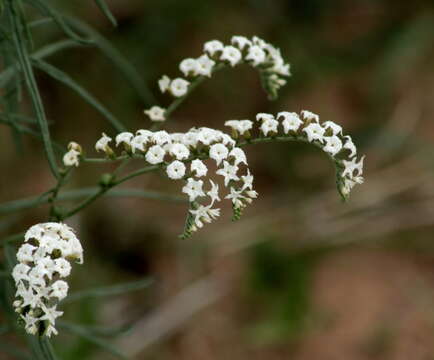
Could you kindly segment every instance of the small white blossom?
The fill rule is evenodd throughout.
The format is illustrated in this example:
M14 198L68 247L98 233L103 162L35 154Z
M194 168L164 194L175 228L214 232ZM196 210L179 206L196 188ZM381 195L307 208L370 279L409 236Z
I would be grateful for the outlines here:
M152 145L148 150L145 156L146 161L151 164L153 164L153 165L162 163L164 161L165 151L160 145Z
M126 145L131 146L131 141L134 136L132 133L128 132L123 132L119 134L118 134L115 139L116 145L117 146L122 143Z
M253 123L252 121L248 120L229 120L225 122L225 126L229 126L230 127L241 135L243 135L248 131L252 129Z
M258 121L262 121L275 120L274 116L272 114L266 113L258 113L256 116L256 120Z
M342 128L341 126L337 124L332 121L327 121L323 123L322 124L322 125L326 130L330 128L332 130L332 134L335 135L341 134L342 136Z
M325 130L320 124L316 123L312 123L303 129L303 130L306 134L309 142L316 140L323 142L323 136L325 132Z
M247 174L240 177L242 178L243 184L242 191L248 189L252 190L253 188L253 182L254 178L252 174L251 176L249 169L247 169Z
M211 59L205 54L204 54L197 59L197 74L200 75L204 76L211 77L213 68L216 62Z
M187 94L188 88L190 84L190 82L182 78L176 78L171 82L170 86L170 90L173 96L176 97L181 97Z
M350 152L350 153L349 157L351 158L355 156L357 152L356 148L352 140L351 136L347 135L348 136L344 136L344 137L346 140L344 144L343 148L349 150Z
M164 93L168 90L169 90L171 81L169 77L167 75L163 75L161 79L158 82L159 87L161 92Z
M184 177L186 169L186 168L183 162L176 160L175 160L167 166L166 171L168 177L174 180L180 179Z
M113 140L104 133L102 133L102 137L96 142L95 148L97 152L105 152L106 154L110 152L111 150L108 144Z
M58 280L52 284L52 289L51 296L55 297L60 300L64 299L67 295L68 289L68 285L65 281L61 280Z
M216 184L211 180L209 180L211 184L211 188L207 193L207 194L211 199L211 206L213 205L215 201L220 201L219 192L219 188L218 184Z
M144 110L144 113L149 117L151 121L160 122L162 122L166 120L165 115L165 109L158 106L152 106L150 109L146 110Z
M267 136L270 132L275 134L278 132L278 128L279 122L276 120L272 119L268 119L263 121L260 127L261 132L265 135L263 136Z
M241 51L232 46L225 46L223 50L221 57L220 55L220 60L224 61L228 61L229 63L232 67L236 65L241 61L242 57Z
M362 175L363 171L363 164L365 156L362 156L358 163L356 158L354 158L349 161L345 160L343 160L344 168L345 166L342 176L346 176L347 175L351 178ZM354 175L355 170L357 173L357 175Z
M223 43L217 40L213 40L206 42L204 45L204 52L206 52L211 56L215 56L213 55L220 51L223 51L224 47Z
M204 163L200 160L198 159L196 159L192 161L191 166L191 172L195 172L195 176L200 177L206 176L208 169Z
M229 154L229 157L233 157L235 161L235 165L239 165L241 163L247 165L247 158L245 152L240 148L236 147L232 149Z
M72 149L70 150L64 154L63 159L63 164L68 167L74 166L78 167L79 165L80 156L80 152Z
M316 114L306 110L302 110L301 113L302 117L307 120L312 120L316 122L319 122L319 116Z
M217 165L220 165L221 161L222 161L228 157L228 152L229 154L228 148L224 145L220 143L216 143L218 144L215 144L210 147L209 154L210 158L215 160Z
M232 165L228 162L227 161L223 161L223 168L218 169L216 173L216 174L220 175L224 177L224 182L225 186L228 186L229 181L233 180L238 181L239 177L237 176L238 166L236 165Z
M188 178L187 180L187 184L182 188L182 192L186 193L189 197L189 201L192 202L198 197L205 196L205 194L203 190L203 181L201 180L196 180L192 178Z
M191 58L187 58L183 60L182 60L179 66L180 71L187 77L188 76L196 76L198 73L198 63L195 59Z
M303 124L303 122L299 117L297 113L291 112L279 112L278 114L278 118L283 117L282 125L283 125L285 135L286 133L287 135L289 131L298 131L299 127Z
M243 36L232 36L231 40L231 44L238 47L241 51L242 50L246 47L251 46L252 42L247 38Z
M170 145L170 149L169 152L178 160L183 160L187 159L190 155L190 151L189 150L184 144L177 143L175 144Z
M335 135L334 135L330 137L325 137L325 145L323 148L323 150L333 156L334 156L341 151L342 147L342 142L340 138Z
M23 244L19 249L17 253L17 258L18 262L23 263L31 262L33 259L33 253L36 248L37 247L32 245L25 243L27 244Z
M66 277L70 275L71 270L71 266L69 262L63 258L59 258L54 260L54 266L53 271L59 273L60 278L61 277Z
M245 59L252 62L252 65L256 67L257 66L265 62L266 58L266 54L264 50L260 47L255 45L249 47L248 53Z
M161 146L165 144L170 144L172 140L171 137L167 131L161 130L152 134L151 138L153 142L157 143L156 144Z
M225 198L226 199L230 199L236 208L240 208L244 207L244 204L242 200L246 199L246 197L242 195L242 192L238 190L237 190L233 187L231 187L230 190L230 194L226 195Z
M143 135L135 135L131 142L131 149L132 153L134 153L138 150L140 151L144 151L149 139L149 136Z

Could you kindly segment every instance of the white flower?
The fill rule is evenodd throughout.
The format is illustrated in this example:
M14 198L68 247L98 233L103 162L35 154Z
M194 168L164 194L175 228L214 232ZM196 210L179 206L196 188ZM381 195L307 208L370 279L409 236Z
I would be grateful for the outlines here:
M146 161L151 164L158 164L163 162L164 161L165 151L160 145L153 145L153 146L149 148L145 156Z
M355 178L354 171L358 172L356 176L358 176L362 175L363 171L363 164L365 156L362 156L359 162L357 162L357 158L354 158L349 161L343 160L344 167L345 167L343 172L342 173L343 178L344 176L349 175L350 178Z
M165 117L165 109L158 106L152 106L150 109L146 110L144 110L144 113L149 117L151 121L160 122L162 122L166 120Z
M70 275L71 270L71 266L69 262L63 258L58 258L54 260L54 264L53 271L59 273L60 278L61 277L66 277Z
M242 57L241 51L232 46L225 46L223 50L221 57L220 55L220 60L225 61L225 60L229 62L232 67L239 63L241 61Z
M188 76L196 76L198 73L198 63L195 59L191 58L187 58L183 60L182 60L179 66L180 71L187 77Z
M224 145L220 143L216 143L218 144L215 144L210 147L209 154L210 158L215 160L217 165L220 165L221 161L227 158L229 153L228 148Z
M284 129L284 133L286 134L290 131L298 131L299 127L303 124L303 122L299 117L297 113L293 112L279 112L278 114L278 118L282 117L284 118L282 122L283 127Z
M158 82L159 87L161 92L164 93L168 90L169 90L171 81L169 77L167 75L163 75L161 79Z
M350 153L349 157L351 158L355 156L357 151L355 146L352 140L351 136L347 135L348 136L344 136L344 137L346 140L344 144L343 148L349 150L350 152Z
M266 58L266 54L264 50L260 47L255 45L249 47L248 53L245 59L252 62L252 65L256 67L257 66L265 62Z
M327 121L322 124L322 125L326 131L329 127L332 131L333 135L343 134L342 133L342 128L341 126L337 124L332 121Z
M170 144L170 148L169 152L178 160L183 160L187 159L190 155L190 151L189 150L184 144L176 143L171 145Z
M58 298L60 300L61 300L67 296L68 289L68 285L65 281L61 280L58 280L52 284L52 289L51 296Z
M197 209L190 209L189 212L193 215L195 216L195 223L196 227L200 228L203 227L203 222L209 223L220 215L220 209L212 209L211 207L212 205L205 206L201 205L199 205Z
M236 208L244 207L244 204L242 200L246 199L246 197L242 195L241 191L236 190L234 187L231 187L230 190L230 194L226 195L225 198L226 199L230 199Z
M135 154L136 150L145 151L145 148L149 139L149 136L143 135L137 135L132 139L131 144L131 150L133 154L134 152Z
M251 46L252 42L247 38L243 36L232 36L231 40L231 44L238 47L241 51L242 50L247 46Z
M215 132L213 129L205 128L201 128L198 134L197 135L197 140L201 142L205 145L210 145L212 141L213 142L217 140L217 138Z
M134 136L132 133L128 132L122 132L117 135L115 139L116 145L117 146L122 143L126 145L131 146L131 141Z
M32 245L25 243L27 244L23 244L19 249L16 256L19 263L25 263L33 261L33 253L36 248L36 247Z
M45 270L41 267L36 266L31 269L29 273L29 279L28 279L30 286L35 287L33 286L41 287L45 287L46 285L44 278L45 272Z
M323 136L325 132L325 129L321 127L321 125L317 123L312 123L305 127L302 131L306 133L309 142L316 140L323 142Z
M189 197L189 201L192 202L198 197L202 196L206 196L202 189L203 185L203 181L201 180L195 180L192 178L188 178L187 180L187 184L182 188L182 192L186 193Z
M50 279L52 278L52 276L54 269L54 262L51 258L47 257L40 260L36 263L36 268L37 268L41 269L39 271L45 275Z
M229 154L229 157L233 157L235 160L235 165L237 165L241 163L245 163L243 164L247 165L247 160L245 152L240 148L236 147L232 149Z
M333 136L324 138L326 142L324 148L323 146L323 150L333 156L334 156L341 151L342 147L342 142L338 136L334 135Z
M211 206L213 205L215 201L220 201L219 192L219 188L218 184L216 184L211 180L209 180L211 184L211 188L207 193L207 194L211 199Z
M109 137L104 133L102 133L102 137L96 142L95 148L97 152L103 152L107 153L108 152L110 148L108 145L111 141L112 139Z
M206 176L208 170L206 166L201 160L197 159L196 159L192 161L191 166L191 172L195 172L197 174L194 174L198 177Z
M217 40L212 40L210 41L209 41L204 44L204 52L207 52L210 56L214 56L215 53L221 51L223 51L224 47L223 43Z
M197 74L199 75L211 77L212 73L212 70L216 62L211 59L205 54L204 54L197 59Z
M188 90L188 86L190 85L190 82L182 78L176 78L171 82L170 86L170 90L173 96L178 97L180 97L185 96Z
M302 110L301 113L302 117L307 120L312 120L316 122L319 122L319 116L316 114L306 110Z
M163 129L152 134L152 141L161 146L165 144L170 144L172 140L170 135L165 131Z
M271 132L277 134L279 122L276 120L272 119L268 119L263 121L260 127L261 132L266 136Z
M24 237L26 242L32 239L39 241L41 240L44 230L44 228L39 224L35 225L34 225L27 230Z
M169 178L174 179L174 180L183 178L185 174L186 169L185 164L180 161L176 160L169 164L166 169L166 172Z
M253 122L249 120L229 120L225 122L225 126L231 127L233 130L237 131L240 135L244 135L247 131L251 130L253 125Z
M229 181L234 180L236 181L240 179L237 175L238 167L237 165L232 165L228 162L227 161L223 161L223 168L218 169L216 173L216 174L220 175L224 177L224 182L225 186L228 186Z
M272 114L266 113L258 113L256 116L256 120L258 121L262 121L275 120L274 116Z
M78 167L79 166L80 152L72 149L70 150L64 154L63 159L63 164L68 167L74 166Z
M262 48L267 48L268 44L262 39L256 36L253 36L252 41L253 44L258 46Z
M190 131L185 134L184 134L182 142L187 146L189 146L196 147L198 140L198 133L195 131Z
M12 274L12 276L15 281L15 283L17 283L22 280L28 280L29 278L28 274L31 268L27 265L22 263L18 263L13 269Z
M249 169L247 169L247 174L243 176L241 176L243 183L242 191L248 189L252 190L253 186L253 182L254 178L252 174L251 176Z

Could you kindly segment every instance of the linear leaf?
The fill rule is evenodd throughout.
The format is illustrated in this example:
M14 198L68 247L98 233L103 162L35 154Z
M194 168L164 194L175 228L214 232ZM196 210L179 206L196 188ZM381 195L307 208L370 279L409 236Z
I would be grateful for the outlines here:
M122 123L102 104L91 94L85 89L80 85L73 80L69 75L55 67L47 63L42 60L33 60L33 64L38 68L46 73L55 79L69 87L73 90L79 95L88 103L104 116L113 127L115 129L120 132L127 130Z
M53 150L47 121L44 108L34 75L29 56L23 37L21 28L17 18L18 15L13 1L9 1L10 10L9 14L13 32L13 39L17 52L20 65L24 75L25 82L27 86L37 118L41 133L48 162L53 174L57 179L59 175L56 161Z
M115 18L111 12L108 6L105 2L104 0L94 0L96 4L107 18L112 24L112 25L116 27L117 26L117 22Z
M48 5L43 1L39 0L24 0L33 6L46 15L51 17L55 22L64 32L68 36L79 43L84 44L92 44L92 40L84 38L72 30L70 26L65 22L63 16L56 10L52 7Z
M115 347L110 343L96 336L84 326L63 321L57 321L59 327L81 337L91 343L98 346L104 350L116 356L121 359L126 360L129 358L123 354Z
M37 59L42 59L64 49L72 47L81 46L76 42L72 40L68 39L69 40L62 40L45 46L33 53L30 57ZM0 88L4 87L12 78L18 69L17 64L9 66L4 70L0 73Z
M80 31L86 34L95 41L94 43L100 50L121 72L126 79L136 91L144 103L148 105L156 104L157 102L151 91L149 89L140 79L143 77L137 70L111 43L95 30L87 24L76 18L70 17L66 17L66 21Z
M85 290L69 294L63 301L63 303L71 302L83 299L84 298L105 297L107 296L120 295L124 294L128 292L140 290L148 287L153 283L152 279L146 278L139 280L115 285L107 286Z

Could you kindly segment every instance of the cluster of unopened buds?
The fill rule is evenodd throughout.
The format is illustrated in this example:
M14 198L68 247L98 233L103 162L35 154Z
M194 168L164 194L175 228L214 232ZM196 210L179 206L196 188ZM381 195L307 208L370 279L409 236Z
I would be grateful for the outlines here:
M16 287L16 299L13 303L16 312L20 314L20 318L23 323L27 332L34 335L44 335L49 337L53 334L58 334L55 325L55 320L64 313L57 310L57 304L68 295L68 283L64 280L70 275L71 269L70 261L75 261L83 264L83 250L80 242L70 227L62 223L49 222L32 226L25 234L25 242L19 249L16 256L18 261L12 272Z

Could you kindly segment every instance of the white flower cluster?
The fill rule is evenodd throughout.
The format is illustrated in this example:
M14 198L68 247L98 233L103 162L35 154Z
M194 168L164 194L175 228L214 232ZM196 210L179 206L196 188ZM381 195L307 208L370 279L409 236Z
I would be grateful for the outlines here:
M279 112L276 117L274 115L266 113L260 113L256 115L257 122L260 123L259 128L260 135L266 137L276 137L279 133L293 138L300 141L306 141L314 144L327 153L334 159L337 168L338 180L338 190L344 198L348 197L351 190L355 185L363 183L363 167L364 155L357 161L357 151L352 139L349 135L343 135L342 127L332 121L328 121L321 123L318 115L305 110L299 114L292 112ZM249 140L253 123L248 120L229 120L224 125L231 127L234 139L243 136Z
M56 318L62 315L63 311L57 311L57 303L67 296L68 284L64 279L69 276L71 269L70 261L74 260L81 264L83 260L83 250L80 242L70 227L62 223L49 222L32 226L25 234L25 242L19 249L16 255L18 262L11 273L16 285L16 299L12 305L19 314L24 323L26 331L31 334L45 335L49 337L53 334L57 334L55 323Z
M246 63L258 69L261 75L262 84L271 98L276 98L278 90L287 83L284 78L290 76L290 66L282 58L280 50L256 36L251 39L241 36L233 36L231 40L231 45L224 45L220 40L212 40L205 43L203 49L204 53L197 58L186 58L180 62L179 67L185 78L179 77L171 80L166 74L157 82L162 93L167 92L176 98L182 97L186 95L191 84L190 80L194 80L198 77L211 77L217 66L229 65L233 67L239 64ZM156 106L144 111L152 121L165 121L165 109Z
M235 217L239 217L243 208L258 195L253 189L253 177L247 168L245 174L240 176L240 168L247 165L246 155L242 149L236 146L236 141L228 135L219 130L204 127L200 128L193 128L185 133L174 133L170 134L163 130L154 132L142 129L135 133L125 132L118 134L115 139L116 146L122 146L127 153L138 155L141 154L149 164L165 167L166 173L169 178L174 180L183 179L186 183L182 190L189 198L192 207L190 211L194 218L190 228L190 232L202 227L204 222L209 222L219 216L219 209L212 208L216 202L220 201L219 186L209 179L210 189L204 190L204 178L208 173L208 167L202 160L210 159L214 160L217 167L216 174L223 178L224 185L228 190L228 194L224 197L232 201ZM95 147L97 151L104 151L109 157L114 153L109 144L113 140L103 133L102 138L98 140ZM210 197L210 203L206 206L198 204L196 200L201 197Z

